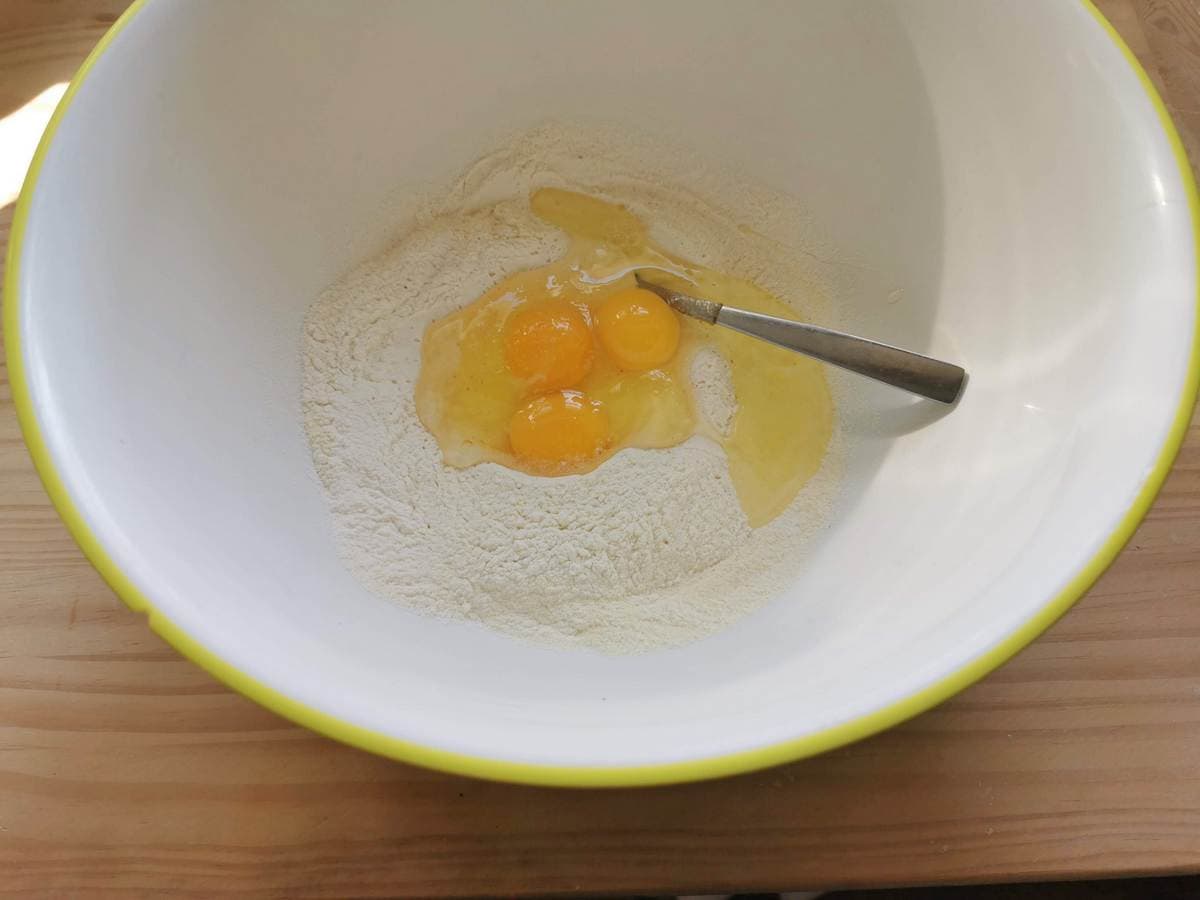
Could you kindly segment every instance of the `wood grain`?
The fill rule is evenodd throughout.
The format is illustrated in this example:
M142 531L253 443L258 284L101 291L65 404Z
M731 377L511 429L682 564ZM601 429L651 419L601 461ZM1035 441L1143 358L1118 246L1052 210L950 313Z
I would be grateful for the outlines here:
M6 115L52 84L69 80L83 59L128 4L128 0L4 0L0 5L0 116Z
M1200 21L1196 0L1140 0L1136 5L1140 25L1145 38L1145 49L1152 57L1157 82L1162 92L1173 99L1172 114L1191 159L1200 159Z
M1115 566L1069 615L1014 662L940 708L876 739L803 763L716 783L647 790L573 792L512 787L443 776L368 756L298 729L224 689L168 648L116 600L81 556L48 504L20 442L6 380L0 380L0 894L41 896L220 895L370 896L775 889L1195 871L1200 868L1200 429L1195 426L1159 501ZM104 0L0 1L0 112L15 107L74 68L122 5ZM1200 15L1190 2L1107 0L1101 4L1162 87L1191 148L1200 136ZM0 212L1 239L12 211Z

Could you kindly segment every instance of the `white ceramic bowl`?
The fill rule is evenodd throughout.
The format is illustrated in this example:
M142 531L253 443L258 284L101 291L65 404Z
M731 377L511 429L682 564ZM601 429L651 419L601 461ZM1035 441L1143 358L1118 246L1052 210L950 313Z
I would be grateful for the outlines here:
M150 0L121 20L77 77L47 133L17 211L6 303L10 374L28 442L52 496L85 551L122 597L182 652L263 704L329 735L396 758L488 777L565 784L644 783L721 775L817 752L868 734L931 706L1003 661L1066 609L1113 558L1144 512L1177 450L1194 397L1197 281L1192 177L1164 110L1126 49L1090 6L1069 2L1014 5L1006 0L840 3L392 4L273 0L237 5ZM884 427L854 439L842 505L789 594L719 635L691 646L624 659L536 648L478 628L421 618L365 592L340 565L299 417L300 321L311 298L394 228L378 214L397 177L448 176L469 162L485 132L582 112L598 119L652 124L801 198L834 241L875 276L838 301L878 335L965 363L973 377L960 407L943 417L883 388ZM904 303L881 303L885 286L902 287Z

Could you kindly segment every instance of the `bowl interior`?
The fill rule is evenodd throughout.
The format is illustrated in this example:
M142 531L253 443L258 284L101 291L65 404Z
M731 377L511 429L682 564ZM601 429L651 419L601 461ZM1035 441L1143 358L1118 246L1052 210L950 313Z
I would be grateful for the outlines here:
M1184 393L1194 325L1194 257L1186 188L1155 110L1120 52L1082 4L930 3L384 5L262 0L250 5L147 3L86 77L54 137L30 202L18 282L20 348L39 426L59 475L108 555L166 619L231 666L304 705L382 735L490 759L568 766L633 766L714 757L810 735L896 703L986 654L1048 606L1113 535L1157 461ZM856 273L837 301L847 319L871 335L964 362L972 376L963 402L949 415L883 388L869 393L878 415L846 415L851 440L843 496L807 567L785 596L721 634L690 646L625 659L532 647L472 626L423 619L363 591L341 565L299 417L300 324L314 295L396 232L385 202L402 185L461 171L500 133L556 117L590 118L664 132L801 199Z

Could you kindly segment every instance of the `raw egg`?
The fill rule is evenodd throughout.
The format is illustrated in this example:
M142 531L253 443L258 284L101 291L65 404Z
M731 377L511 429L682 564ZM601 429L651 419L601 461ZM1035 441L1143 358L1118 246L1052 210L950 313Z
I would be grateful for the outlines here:
M561 299L526 305L510 317L505 330L504 352L506 365L514 375L526 381L532 389L543 390L568 387L581 381L591 369L594 354L592 337L588 321L578 308Z
M732 481L750 526L761 526L780 513L819 468L832 433L833 408L825 376L819 364L736 333L682 318L656 295L635 286L633 271L652 268L658 281L721 302L775 315L793 315L791 308L755 285L678 259L650 243L644 224L626 208L577 193L546 187L529 200L535 214L566 232L572 241L564 257L548 265L511 274L471 304L431 324L424 335L415 398L418 417L437 441L447 465L461 468L489 461L542 477L586 473L623 448L666 449L699 434L719 444L725 452ZM708 345L729 363L737 408L727 429L721 432L697 414L689 372L693 353Z
M616 292L600 303L596 311L596 331L600 342L611 359L622 369L633 371L646 371L666 365L674 357L679 345L681 327L679 317L659 296L641 287Z
M602 404L579 391L563 390L537 396L519 408L511 420L509 434L512 450L518 458L553 469L585 462L597 457L608 443L610 429L607 415Z

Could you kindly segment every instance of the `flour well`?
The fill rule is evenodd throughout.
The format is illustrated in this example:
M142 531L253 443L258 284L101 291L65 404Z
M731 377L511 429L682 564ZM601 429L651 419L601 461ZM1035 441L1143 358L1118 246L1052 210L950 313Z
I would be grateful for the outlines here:
M807 227L794 202L655 146L597 132L554 126L540 129L491 154L414 216L413 225L388 251L358 268L321 294L305 320L303 411L315 465L329 498L342 557L350 570L370 591L430 614L476 621L529 640L620 653L688 642L732 623L779 592L802 563L803 546L825 520L836 486L840 440L836 433L825 465L781 516L760 529L748 528L719 448L700 437L665 451L625 450L588 475L537 479L490 463L459 471L443 466L439 448L415 416L413 395L422 335L428 323L469 302L509 272L550 262L565 248L563 236L531 214L527 197L538 186L566 187L625 204L653 226L655 239L678 253L802 303L804 317L820 322L827 315L812 277L784 247ZM691 369L701 414L717 429L727 427L735 403L723 360L698 358Z

